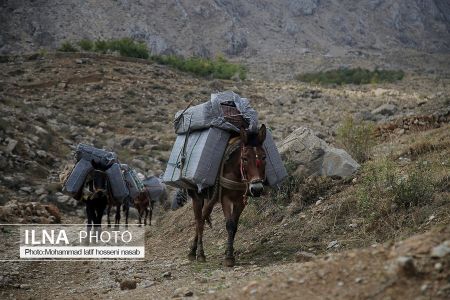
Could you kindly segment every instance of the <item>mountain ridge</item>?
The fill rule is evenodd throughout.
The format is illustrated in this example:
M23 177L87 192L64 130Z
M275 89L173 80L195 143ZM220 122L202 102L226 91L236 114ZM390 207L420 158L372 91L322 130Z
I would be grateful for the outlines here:
M81 39L103 39L129 37L145 42L153 54L174 54L188 56L213 57L222 53L232 59L251 61L255 60L271 62L281 59L296 62L308 55L328 58L341 57L360 60L369 59L404 49L421 53L445 55L450 53L450 4L443 0L398 0L392 1L376 0L354 1L314 0L286 0L274 2L263 0L249 2L240 0L205 0L143 1L113 0L105 1L91 0L80 3L74 0L63 1L47 0L20 1L4 1L0 6L0 21L3 29L0 33L0 54L22 53L36 51L42 48L55 49L64 41L77 41Z

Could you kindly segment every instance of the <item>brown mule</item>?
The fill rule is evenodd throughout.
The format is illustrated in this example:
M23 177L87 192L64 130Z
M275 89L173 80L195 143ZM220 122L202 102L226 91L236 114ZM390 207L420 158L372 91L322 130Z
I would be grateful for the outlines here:
M143 225L142 224L142 216L144 219L144 225L147 225L147 216L149 219L149 226L151 226L153 209L154 203L151 198L148 189L148 187L144 187L144 189L140 191L138 195L134 201L134 207L137 208L139 215L139 226Z
M257 133L250 133L242 128L240 132L240 137L231 139L228 147L226 151L219 176L218 185L216 189L218 193L214 192L214 197L205 203L206 193L199 193L195 190L189 190L189 194L192 198L193 207L196 224L196 233L188 257L191 260L196 260L202 262L206 260L203 247L203 234L205 221L209 222L212 210L216 202L221 201L223 213L224 213L228 235L227 247L225 255L224 265L228 267L234 266L235 262L233 245L238 226L239 219L242 212L246 205L248 195L255 197L259 197L263 191L263 185L265 178L265 152L263 145L266 135L266 128L263 124Z

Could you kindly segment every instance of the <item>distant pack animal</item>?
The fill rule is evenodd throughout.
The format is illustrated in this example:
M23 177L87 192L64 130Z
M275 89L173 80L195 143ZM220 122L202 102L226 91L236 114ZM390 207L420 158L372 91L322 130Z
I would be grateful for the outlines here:
M221 201L222 207L226 222L226 229L228 233L228 240L225 257L224 265L230 267L235 265L234 249L233 245L238 226L239 218L246 204L247 195L257 197L261 195L264 188L263 183L265 180L265 162L266 154L263 147L263 143L266 137L266 128L263 124L257 133L249 133L243 128L241 128L239 137L232 138L225 153L218 179L212 199L205 201L208 195L207 191L200 193L194 189L189 189L189 195L192 197L194 214L196 225L196 231L194 239L188 255L189 260L196 260L202 262L206 260L203 247L203 234L205 221L210 223L210 215L216 202Z
M116 207L115 222L115 227L118 228L120 223L120 210L122 203L114 199L111 192L111 188L105 171L106 167L91 161L94 170L89 174L86 180L84 189L82 191L84 199L86 203L86 212L88 220L88 228L89 225L100 228L103 215L106 208L108 227L111 227L110 213L113 206Z
M87 220L87 229L88 231L92 229L99 230L101 227L102 218L106 208L108 204L108 198L109 196L107 179L105 174L101 171L94 170L86 179L84 187L82 191L83 195L82 197L85 201Z
M134 201L134 207L138 210L139 216L139 225L143 224L142 223L142 217L144 217L144 225L147 225L147 216L149 219L149 225L151 225L154 206L155 203L158 202L164 207L167 199L167 192L165 184L156 176L152 176L147 178L143 180L144 185L144 189L140 191L140 192Z

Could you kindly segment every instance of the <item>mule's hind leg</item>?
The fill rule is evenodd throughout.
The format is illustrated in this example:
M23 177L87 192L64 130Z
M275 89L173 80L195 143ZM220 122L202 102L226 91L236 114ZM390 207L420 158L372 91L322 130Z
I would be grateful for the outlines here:
M149 205L149 210L150 208L149 215L149 226L151 226L152 221L152 217L154 205L154 202L151 201Z
M203 248L203 237L204 225L205 221L202 215L203 204L204 200L203 198L198 196L199 195L195 195L192 198L193 207L194 211L194 215L196 223L196 228L197 244L196 248L197 252L197 261L202 262L206 261L206 259Z
M117 204L116 206L115 223L115 229L118 229L120 225L121 211L120 212L121 204Z

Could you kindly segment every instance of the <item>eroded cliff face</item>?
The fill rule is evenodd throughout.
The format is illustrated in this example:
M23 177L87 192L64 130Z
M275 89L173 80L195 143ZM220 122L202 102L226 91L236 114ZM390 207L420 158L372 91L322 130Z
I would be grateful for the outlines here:
M399 0L389 1L381 0L345 1L327 0L283 0L279 1L259 0L254 1L234 0L172 0L168 1L154 0L89 0L85 1L71 0L62 1L52 0L5 0L0 3L0 53L30 52L43 48L55 48L64 40L131 37L145 41L153 53L211 56L222 53L228 56L253 57L272 59L289 56L293 59L306 53L315 53L323 55L337 55L357 49L371 51L389 51L393 49L408 48L426 52L450 52L450 4L444 0Z

